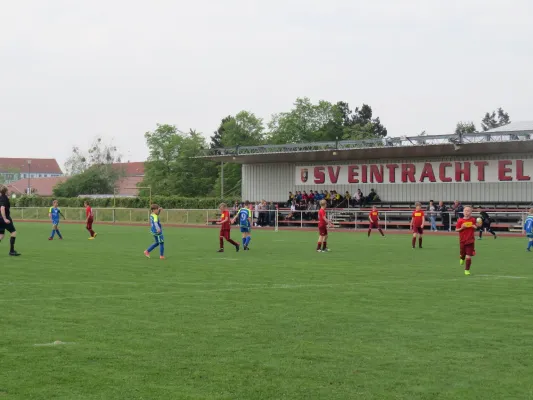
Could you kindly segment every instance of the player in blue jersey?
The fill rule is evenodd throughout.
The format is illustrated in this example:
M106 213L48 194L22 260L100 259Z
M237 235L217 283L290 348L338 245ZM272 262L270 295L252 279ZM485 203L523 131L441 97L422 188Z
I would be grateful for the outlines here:
M238 218L240 228L242 235L242 242L244 250L249 250L249 245L251 238L252 214L250 208L250 202L246 201L243 208L240 209L235 217L233 218L232 223L234 223Z
M526 235L528 239L528 242L527 251L531 251L531 249L533 246L533 209L532 207L529 211L529 215L527 217L525 221L523 230Z
M165 259L164 254L164 238L162 230L161 222L159 216L162 210L157 204L152 204L151 207L150 224L151 232L153 236L155 241L143 254L148 258L150 258L150 252L159 246L160 254L160 259L163 260Z
M55 235L56 233L61 241L63 239L58 227L60 221L60 217L63 217L65 219L59 207L58 206L58 201L54 199L52 207L50 207L49 212L49 217L52 223L52 232L50 238L49 236L49 240L53 240Z

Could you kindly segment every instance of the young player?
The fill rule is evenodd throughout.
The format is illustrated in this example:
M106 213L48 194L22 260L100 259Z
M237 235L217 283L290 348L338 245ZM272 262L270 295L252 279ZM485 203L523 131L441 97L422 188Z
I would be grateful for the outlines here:
M531 208L524 224L524 228L523 229L528 239L528 244L527 249L530 253L532 246L533 248L533 208Z
M479 234L479 240L481 240L483 235L483 231L486 231L492 234L495 240L497 236L495 232L491 227L492 220L487 212L483 210L483 211L480 212L480 216L482 220L482 226L480 227Z
M92 228L94 219L92 209L88 201L84 201L84 205L86 213L86 221L85 219L86 224L86 228L90 234L89 240L93 240L95 239L97 235Z
M160 223L159 215L162 210L157 204L152 204L151 207L150 223L151 231L155 241L148 249L144 251L144 255L148 258L150 258L150 252L159 246L160 252L160 259L163 260L165 259L164 254L164 238L162 230L161 221Z
M476 222L476 218L472 217L472 208L468 206L463 209L464 216L457 221L456 230L459 234L460 244L460 265L465 265L465 275L470 275L470 269L472 261L472 257L475 256L475 232L477 228L482 226L482 222L478 223Z
M422 247L422 238L424 227L425 219L424 212L421 207L421 203L417 202L415 211L412 214L411 224L411 228L413 233L412 242L412 248L415 249L416 245L416 240L418 236L419 249L423 248Z
M370 222L367 236L370 237L370 236L372 229L378 229L378 230L382 237L384 237L384 234L382 230L379 225L380 218L379 217L379 213L376 206L373 206L371 211L369 214L369 222Z
M220 245L220 249L217 251L221 253L224 252L224 240L228 241L231 244L235 246L237 253L240 249L240 245L236 242L231 239L230 236L231 223L230 214L225 203L221 203L219 207L221 213L221 217L217 224L221 225L220 233L219 237Z
M327 228L333 226L332 222L326 217L326 213L327 201L324 199L319 202L321 207L318 213L319 218L318 227L319 233L319 237L317 245L317 252L327 252L330 250L327 246L328 233Z
M49 236L49 240L53 240L56 233L61 241L63 239L58 227L60 221L60 217L61 217L65 218L61 212L60 208L58 206L58 201L54 199L52 207L50 207L49 212L49 218L51 219L52 225L52 233L50 237Z
M241 208L231 222L234 223L238 218L240 228L242 235L242 239L243 249L248 252L249 248L249 244L251 239L252 214L250 208L250 201L245 201L243 209Z

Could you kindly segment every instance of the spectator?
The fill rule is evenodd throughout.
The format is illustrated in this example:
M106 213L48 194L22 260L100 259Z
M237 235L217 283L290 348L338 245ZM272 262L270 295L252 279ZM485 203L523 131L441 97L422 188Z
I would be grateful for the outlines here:
M306 191L304 191L302 197L302 201L305 203L307 203L309 199L308 195Z
M268 225L271 226L275 225L276 212L276 208L275 204L271 201L268 206L268 211L269 209L268 216Z
M328 205L330 205L331 199L331 194L326 190L324 194L325 194L325 200L327 201Z
M302 197L302 195L300 191L298 191L296 195L296 200L298 204L301 201Z
M450 231L450 221L448 207L443 203L445 202L441 201L440 200L438 210L440 213L441 218L443 225L443 229L446 231Z
M344 198L345 200L344 205L345 203L346 207L350 207L351 203L351 196L348 190L347 192L346 190Z
M457 200L455 200L453 208L455 215L456 220L460 219L458 218L463 218L464 214L463 215L464 208L462 204Z
M287 206L291 207L290 206L295 198L294 194L291 192L289 192L288 200L287 205Z
M374 188L372 188L367 198L367 203L369 204L373 203L380 202L380 200L379 196L376 192Z
M258 226L259 216L259 202L257 202L254 206L254 214L255 226Z
M364 206L365 202L365 197L360 188L359 190L358 188L357 195L359 199L359 205L361 209Z
M310 202L315 200L315 193L314 195L313 190L311 190L308 195L308 199Z
M430 221L430 226L431 224L430 230L433 231L437 231L436 219L437 211L436 213L436 208L433 201L434 200L430 200L429 204L427 209Z

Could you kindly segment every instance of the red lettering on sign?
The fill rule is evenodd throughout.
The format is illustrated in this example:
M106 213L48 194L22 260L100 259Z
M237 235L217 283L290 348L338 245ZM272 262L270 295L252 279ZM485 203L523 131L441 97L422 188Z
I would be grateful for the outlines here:
M433 167L431 163L425 163L420 177L420 182L424 182L425 179L429 179L429 182L436 182L435 173L434 175Z
M351 183L359 183L359 178L358 180L359 171L358 173L359 166L357 165L353 165L348 167L348 182Z
M524 161L522 160L517 160L516 163L516 177L518 181L527 181L531 180L530 176L528 175L524 175Z
M366 165L362 165L361 170L362 168L361 175L361 182L363 183L367 183L368 179L368 166Z
M375 183L383 183L383 165L374 165L374 164L370 166L370 182Z
M340 171L340 167L338 166L334 167L336 168L335 172L332 166L328 166L328 172L330 180L330 181L332 184L336 184L337 183Z
M325 172L324 174L325 167L315 167L314 170L314 183L317 184L324 184L325 182Z
M485 167L489 165L489 163L485 161L477 161L473 164L477 167L478 171L477 176L477 180L480 182L484 182L485 180Z
M416 169L414 164L402 164L402 170L401 179L403 183L411 182L412 183L416 183L415 174Z
M512 168L507 167L511 165L512 165L512 161L508 160L500 160L498 163L498 180L501 181L512 181L512 176L507 175L511 173L512 173Z
M389 172L389 182L391 183L395 183L396 181L395 179L396 169L399 167L398 164L387 164L386 167L388 168Z
M462 182L464 179L464 182L470 182L471 178L471 163L469 162L465 162L463 163L459 162L455 162L455 181L458 182Z
M447 168L452 166L453 165L449 162L444 162L439 164L439 178L441 182L452 182L452 178L448 177L446 174L446 170Z

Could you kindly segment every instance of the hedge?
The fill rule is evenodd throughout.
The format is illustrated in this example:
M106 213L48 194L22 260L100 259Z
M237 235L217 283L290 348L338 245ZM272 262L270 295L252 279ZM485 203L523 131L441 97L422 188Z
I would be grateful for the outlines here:
M77 198L60 198L33 196L23 196L18 198L12 199L11 204L14 207L49 207L54 199L58 200L60 207L82 207L84 200L89 200L92 207L105 208L105 207L112 208L114 202L113 198L95 198L91 199ZM157 204L166 209L216 209L222 201L229 205L241 200L232 199L227 199L223 200L215 198L187 198L175 196L152 196L152 202ZM114 199L116 208L149 208L149 197L125 198L118 198Z

